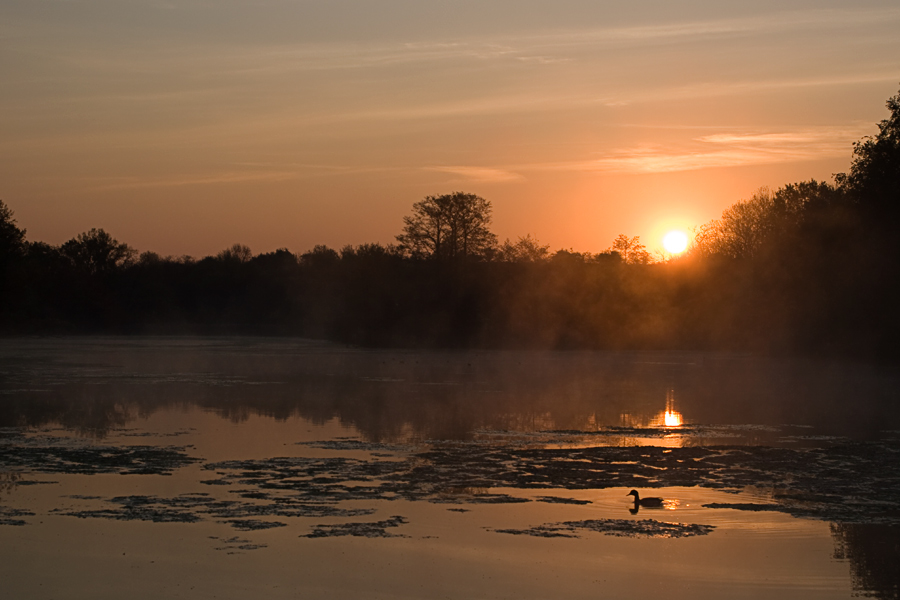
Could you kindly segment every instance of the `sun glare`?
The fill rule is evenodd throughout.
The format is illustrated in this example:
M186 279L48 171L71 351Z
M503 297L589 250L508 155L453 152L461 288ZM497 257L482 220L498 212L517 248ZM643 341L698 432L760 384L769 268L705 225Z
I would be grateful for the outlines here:
M681 413L673 410L667 410L664 414L664 423L665 427L678 427L682 425L683 421Z
M667 392L666 405L666 409L663 418L664 427L680 427L683 423L683 418L681 413L675 410L674 405L674 390L670 390Z
M678 230L674 230L667 233L663 238L663 245L666 251L672 254L678 254L682 252L687 248L688 242L688 236L682 231Z

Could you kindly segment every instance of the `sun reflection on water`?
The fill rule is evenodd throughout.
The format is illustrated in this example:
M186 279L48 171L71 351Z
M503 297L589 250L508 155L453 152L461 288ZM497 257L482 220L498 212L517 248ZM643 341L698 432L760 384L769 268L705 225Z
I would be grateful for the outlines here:
M628 413L621 413L621 426L629 428L651 430L646 437L641 436L636 430L634 434L620 438L619 445L651 445L672 448L682 447L688 440L684 428L685 420L681 412L675 410L675 394L673 389L668 389L666 395L665 410L650 414L654 416L641 416Z
M680 413L676 411L671 411L667 410L664 415L664 425L667 427L677 427L682 425L682 417Z
M651 426L656 427L676 428L683 425L683 417L681 413L675 410L674 401L674 390L670 388L667 392L665 411L658 414L651 422Z

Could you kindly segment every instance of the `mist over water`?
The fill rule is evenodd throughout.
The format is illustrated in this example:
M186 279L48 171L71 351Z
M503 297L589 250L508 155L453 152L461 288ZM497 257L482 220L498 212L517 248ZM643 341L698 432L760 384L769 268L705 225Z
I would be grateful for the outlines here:
M280 419L300 417L319 423L335 418L355 429L369 441L403 441L403 435L419 439L468 439L478 430L540 431L547 430L597 431L606 428L645 428L667 424L658 417L669 408L679 412L686 428L756 425L758 435L783 425L815 429L815 434L872 440L900 427L900 416L893 409L900 379L897 369L829 360L766 358L729 354L488 351L408 351L359 349L312 341L263 338L89 338L29 338L4 342L1 424L8 425L57 423L97 433L174 406L196 406L239 422L253 413Z

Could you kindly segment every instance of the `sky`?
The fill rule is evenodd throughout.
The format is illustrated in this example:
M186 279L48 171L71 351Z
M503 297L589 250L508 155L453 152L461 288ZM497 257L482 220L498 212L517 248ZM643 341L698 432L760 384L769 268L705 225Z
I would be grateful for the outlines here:
M618 234L637 235L654 251L667 230L701 225L761 187L830 177L849 168L854 141L877 132L876 123L888 115L884 103L900 86L900 7L895 0L761 0L757 1L453 0L2 0L0 14L0 195L30 239L59 244L95 226L142 251L200 257L241 242L258 254L284 247L300 254L314 246L393 242L414 202L428 196L463 190L492 201L494 230L501 240L529 234L556 249L601 252Z

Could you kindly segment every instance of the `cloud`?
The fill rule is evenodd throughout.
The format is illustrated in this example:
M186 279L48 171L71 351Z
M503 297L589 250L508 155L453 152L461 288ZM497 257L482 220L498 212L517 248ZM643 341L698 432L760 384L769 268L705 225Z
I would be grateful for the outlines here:
M877 8L821 9L813 11L777 11L759 15L666 23L574 28L570 27L553 31L530 30L520 34L462 35L437 34L433 41L415 41L403 40L359 42L317 42L301 41L272 43L262 38L240 43L207 40L166 38L163 46L152 38L135 40L132 51L110 53L103 48L90 50L61 46L57 58L66 64L99 69L172 71L186 68L214 73L240 74L315 71L390 67L412 63L433 63L464 60L485 61L524 61L538 66L570 61L585 54L603 54L614 48L659 43L696 43L705 39L718 39L723 37L788 35L803 31L855 31L867 40L900 20L900 7ZM32 42L42 55L47 55L47 42ZM3 33L11 33L16 29L9 27Z
M674 146L647 145L622 148L596 159L531 166L536 169L587 171L636 174L645 173L659 173L818 160L823 158L850 157L853 142L868 134L874 133L872 124L845 127L824 127L778 132L719 133L698 137L685 144Z
M459 181L485 183L496 183L522 180L524 178L521 174L508 170L488 167L466 166L433 166L423 168L426 170L447 173L459 176L455 181Z
M493 60L513 60L541 65L550 65L574 60L574 56L586 53L604 53L612 47L654 43L695 43L706 38L783 34L800 31L857 30L869 40L875 33L871 27L884 28L890 23L900 21L900 8L888 8L803 11L781 11L750 17L689 21L678 23L571 29L546 33L533 31L521 34L449 39L425 42L358 44L319 44L285 45L261 49L263 61L269 68L277 64L287 69L339 69L388 66L416 62L433 62L466 59L482 61ZM253 60L254 54L244 48L241 55Z
M254 162L246 162L231 163L230 168L206 173L182 174L174 174L140 177L101 177L92 179L95 183L87 188L96 191L212 185L254 182L275 182L333 176L343 176L366 173L376 173L395 172L409 170L398 167L372 166L361 166L288 162L278 163Z
M227 172L167 177L121 177L106 179L107 182L91 187L98 191L145 188L158 188L202 185L273 181L283 181L297 178L297 173L288 171L246 172Z

